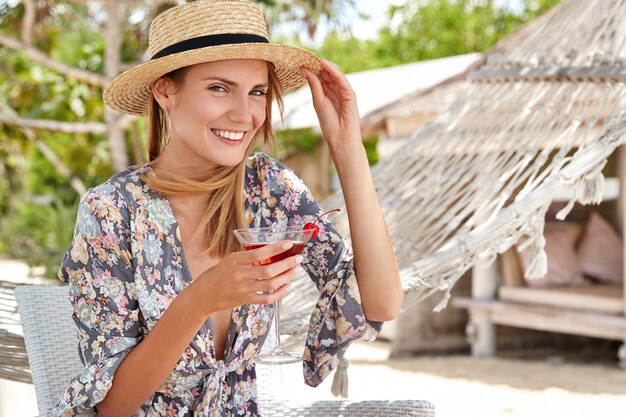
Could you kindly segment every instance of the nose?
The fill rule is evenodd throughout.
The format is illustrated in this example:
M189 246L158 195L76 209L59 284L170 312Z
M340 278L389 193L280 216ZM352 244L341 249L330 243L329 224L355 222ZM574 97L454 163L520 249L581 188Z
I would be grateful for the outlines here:
M253 116L249 100L250 100L250 96L241 94L236 96L232 103L230 110L228 114L229 119L237 123L251 123L253 120Z

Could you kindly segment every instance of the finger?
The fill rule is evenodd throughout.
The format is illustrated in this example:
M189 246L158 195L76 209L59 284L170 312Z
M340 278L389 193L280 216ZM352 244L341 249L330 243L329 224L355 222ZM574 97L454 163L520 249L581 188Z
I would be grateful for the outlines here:
M319 75L317 81L319 85L319 92L313 93L313 104L319 115L320 110L329 103L332 105L336 112L339 112L341 103L345 99L342 95L341 88L337 86L331 77L323 70ZM349 95L348 98L353 97ZM350 94L348 91L346 94Z
M340 93L340 89L332 79L325 73L321 73L320 79L320 83L325 95L334 99L341 97Z
M330 85L334 86L334 89L338 96L352 98L355 94L345 74L340 70L338 66L327 61L326 60L320 75L321 80L326 82Z
M320 81L325 95L334 106L339 113L339 111L345 103L356 103L356 95L348 84L344 86L340 85L340 82L333 78L325 69L320 75Z
M298 267L303 261L303 256L298 254L273 263L261 265L247 265L240 267L242 280L249 282L251 282L251 285L256 285L254 281L260 281L271 280L286 272Z
M322 60L322 67L331 68L340 73L342 73L341 69L340 68L336 63L329 60L323 59Z
M326 69L324 69L319 73L318 78L322 87L326 92L326 89L331 87L335 89L340 88L339 84L341 81L338 76L333 74Z
M283 298L292 288L292 283L288 283L283 285L278 289L274 292L270 294L255 294L251 297L252 299L250 304L271 304L279 299Z
M327 72L333 76L333 78L342 79L346 81L347 83L347 79L345 75L341 70L338 65L330 61L324 60L323 61L322 71L326 71Z
M259 274L258 279L270 279L275 277L282 273L291 269L295 268L301 264L304 259L302 255L298 254L298 255L288 257L284 259L277 262L261 266L256 266L257 273Z
M312 95L314 106L320 105L323 99L324 95L324 89L322 85L318 76L308 69L306 68L300 68L301 72L304 74L307 79Z
M274 277L267 279L258 279L248 285L256 292L271 292L275 291L283 285L293 280L298 274L301 270L301 268L298 264L298 266L289 269L279 274Z
M253 264L269 260L270 258L286 251L293 247L293 242L289 240L283 240L278 242L263 244L257 248L241 252L239 252L239 262L243 264Z

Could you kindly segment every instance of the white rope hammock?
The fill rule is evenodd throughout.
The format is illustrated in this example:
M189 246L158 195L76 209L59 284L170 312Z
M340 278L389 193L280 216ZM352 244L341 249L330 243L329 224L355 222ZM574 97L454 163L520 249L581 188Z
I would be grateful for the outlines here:
M532 246L532 260L526 278L541 279L547 272L543 233L545 213L556 194L566 188L572 189L574 199L559 215L562 220L575 203L600 203L604 182L602 171L608 156L621 144L626 128L626 118L620 112L626 108L626 24L626 5L624 1L590 0L570 0L496 45L487 57L486 64L471 74L459 90L457 100L390 157L382 161L372 170L378 194L395 248L405 292L405 308L440 291L444 296L435 311L446 307L453 286L463 274L479 261L491 261L515 244L524 235L528 236L527 245ZM283 301L284 331L297 336L306 331L308 315L316 296L316 289L303 277L296 282L296 289ZM333 221L346 236L349 232L345 211ZM339 193L324 203L324 207L343 207L342 197Z

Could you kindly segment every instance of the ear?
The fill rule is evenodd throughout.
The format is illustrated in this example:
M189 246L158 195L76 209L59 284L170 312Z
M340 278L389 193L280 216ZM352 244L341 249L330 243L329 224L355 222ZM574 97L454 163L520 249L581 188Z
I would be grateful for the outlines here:
M166 77L161 77L154 82L151 86L152 93L159 105L163 110L166 110L174 107L174 94L176 90L175 86L172 80Z

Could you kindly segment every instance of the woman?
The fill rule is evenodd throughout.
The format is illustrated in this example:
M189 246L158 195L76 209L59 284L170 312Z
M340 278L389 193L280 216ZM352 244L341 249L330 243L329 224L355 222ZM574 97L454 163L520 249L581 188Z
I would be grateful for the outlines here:
M104 416L163 415L258 416L253 359L260 349L273 313L271 303L288 292L291 280L303 266L321 291L313 316L305 345L304 382L315 387L336 367L351 340L375 338L382 322L396 317L403 299L399 275L388 233L378 204L361 139L354 93L338 68L301 49L269 43L261 10L248 1L196 1L167 10L152 22L149 39L151 60L120 75L104 90L105 103L117 111L148 116L150 136L149 163L128 168L82 197L74 238L61 266L60 277L69 282L84 368L63 394L52 415L100 414ZM272 98L281 103L281 93L308 81L325 140L337 168L349 216L354 256L330 223L321 220L319 235L310 241L303 254L264 266L253 265L291 247L286 241L243 252L231 232L237 228L310 222L322 211L303 183L289 170L263 153L250 153L259 137L270 143Z

